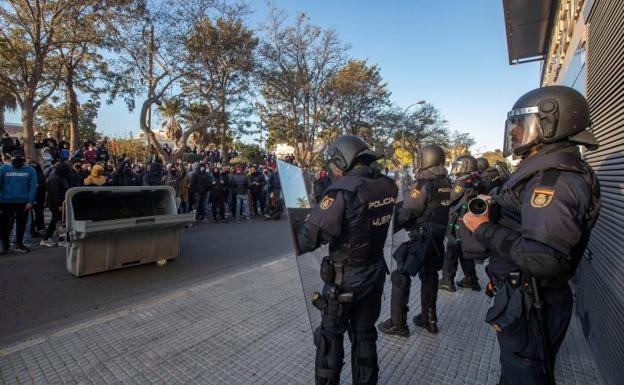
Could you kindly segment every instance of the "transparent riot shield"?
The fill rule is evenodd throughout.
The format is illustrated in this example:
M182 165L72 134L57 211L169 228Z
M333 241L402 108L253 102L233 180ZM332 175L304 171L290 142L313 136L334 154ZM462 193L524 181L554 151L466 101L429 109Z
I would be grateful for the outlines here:
M388 265L391 272L397 268L396 260L393 256L395 252L402 244L408 240L408 235L406 230L398 224L398 217L397 213L398 209L402 207L403 203L402 189L399 189L399 194L395 205L394 210L392 225L390 231L389 238L391 239L390 256L390 260Z
M288 218L291 225L292 239L296 253L296 258L305 301L312 330L321 324L321 312L312 305L312 299L315 292L321 292L323 283L320 277L320 268L322 259L328 252L326 246L310 252L304 252L299 249L296 241L298 232L315 203L309 188L311 184L305 182L311 178L300 168L288 163L277 160L284 201Z

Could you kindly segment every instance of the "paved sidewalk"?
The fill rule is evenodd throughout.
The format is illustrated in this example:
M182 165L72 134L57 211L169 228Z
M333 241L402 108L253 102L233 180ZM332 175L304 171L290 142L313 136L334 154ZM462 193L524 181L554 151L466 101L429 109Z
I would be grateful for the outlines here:
M39 336L16 345L0 347L0 381L4 384L28 383L49 384L148 384L312 384L314 353L311 334L294 258L285 258L253 269L237 273L227 278L206 282L46 336ZM463 291L455 294L440 292L439 307L440 334L434 336L418 330L408 339L379 336L380 384L496 384L498 373L498 351L493 330L482 321L489 303L483 293ZM596 372L582 337L579 323L574 319L558 359L557 376L560 384L598 384ZM419 299L419 280L415 278L410 308L417 310ZM350 369L347 363L343 372L344 384L350 383ZM382 320L388 315L389 297L383 304ZM351 362L348 354L344 362Z

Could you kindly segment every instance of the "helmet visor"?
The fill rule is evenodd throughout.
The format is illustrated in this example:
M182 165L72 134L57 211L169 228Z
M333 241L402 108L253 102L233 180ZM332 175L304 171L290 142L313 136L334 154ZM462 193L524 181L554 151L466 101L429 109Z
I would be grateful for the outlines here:
M504 143L503 155L507 157L513 154L519 156L523 155L529 149L540 141L544 135L540 124L540 120L538 115L534 113L524 113L514 114L513 111L509 113L506 121Z
M456 161L452 163L450 174L455 175L462 175L466 173L467 168L463 161Z

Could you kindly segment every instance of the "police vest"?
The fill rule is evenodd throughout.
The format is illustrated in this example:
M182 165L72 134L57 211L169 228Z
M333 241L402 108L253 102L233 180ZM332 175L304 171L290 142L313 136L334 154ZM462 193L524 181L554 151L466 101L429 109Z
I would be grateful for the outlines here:
M345 197L346 207L340 236L329 243L330 259L348 266L362 266L372 264L383 258L383 251L397 196L397 187L393 180L381 175L366 174L368 175L347 175L339 178L327 189L326 193L337 190L342 191Z
M579 173L590 187L592 194L588 211L584 214L582 238L572 249L567 262L572 267L572 271L576 270L582 258L588 242L591 231L598 217L600 205L600 190L598 181L591 167L576 154L564 151L557 151L531 159L510 177L503 186L500 193L493 196L493 200L499 207L499 213L495 219L498 224L516 231L521 231L521 203L518 196L528 181L535 176L540 175L540 186L545 187L554 186L562 171ZM493 275L501 277L517 268L506 262L503 263L490 264L489 268ZM572 277L562 277L566 280Z
M421 216L418 217L414 225L408 227L407 230L411 231L417 228L427 227L426 225L431 224L433 233L443 233L448 223L452 184L446 176L440 176L434 179L417 179L416 188L420 190L424 189L427 193L429 199L426 203L426 207Z

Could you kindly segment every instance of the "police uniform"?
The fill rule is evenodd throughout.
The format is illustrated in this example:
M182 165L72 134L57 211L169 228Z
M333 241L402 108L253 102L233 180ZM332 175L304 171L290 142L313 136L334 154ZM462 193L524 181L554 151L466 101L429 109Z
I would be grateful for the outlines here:
M581 158L577 146L564 142L549 145L537 154L524 161L504 185L500 193L492 198L499 208L498 218L492 218L496 223L486 223L478 227L475 233L476 238L491 251L491 256L487 271L495 287L495 301L487 316L487 320L498 330L497 336L501 352L501 384L548 384L544 369L544 354L534 309L530 307L531 289L528 282L531 277L537 278L540 284L546 313L547 329L553 360L565 336L572 314L572 294L567 280L572 277L582 257L589 238L590 231L597 218L599 205L599 186L592 170Z
M482 186L481 190L488 193L494 189L502 187L504 179L497 167L489 167L479 174L480 182Z
M315 376L317 384L338 384L344 356L343 335L347 330L352 344L352 372L354 384L377 384L379 370L377 360L376 344L377 336L375 325L381 311L381 298L387 270L383 256L384 246L397 196L397 187L394 181L368 166L359 166L353 168L343 176L336 179L327 190L319 205L313 208L308 219L298 234L298 247L302 250L314 250L322 243L329 242L329 256L324 259L321 269L324 282L322 297L317 299L316 306L322 310L322 324L313 332L316 347ZM335 300L348 295L353 296L347 301Z
M481 183L479 176L474 172L457 178L453 183L450 196L451 206L448 223L447 244L443 268L442 283L448 287L454 287L454 281L458 266L458 260L462 268L464 274L463 285L474 290L480 290L475 265L474 259L470 258L466 258L462 249L461 228L463 224L460 220L467 211L467 203L479 194L485 193L484 187Z
M437 319L436 308L438 285L438 272L443 266L443 242L448 220L451 184L448 178L446 169L439 165L420 171L416 177L415 183L405 196L403 204L397 211L397 224L409 232L410 241L403 243L395 252L393 256L397 262L397 269L391 273L392 288L391 301L391 318L378 326L382 332L407 336L409 332L406 319L408 311L408 303L412 277L418 274L421 281L421 314L414 319L417 324L428 328L432 332L437 332Z

